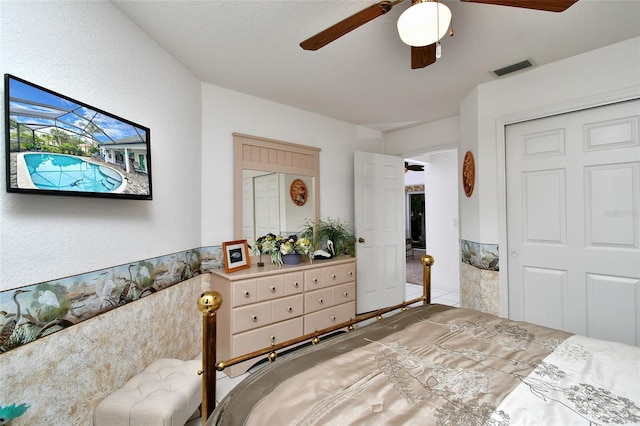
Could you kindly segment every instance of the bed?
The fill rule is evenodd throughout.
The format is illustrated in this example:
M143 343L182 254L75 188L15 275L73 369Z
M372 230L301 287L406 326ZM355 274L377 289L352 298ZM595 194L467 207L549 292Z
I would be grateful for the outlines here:
M430 256L422 260L425 269L424 294L421 298L406 302L412 307L396 306L387 309L403 308L404 312L380 318L389 310L369 314L367 318L379 318L371 324L355 327L360 318L341 326L351 331L318 341L319 336L336 330L322 330L313 336L303 336L292 344L298 344L305 339L318 343L300 348L278 357L273 347L251 354L246 357L266 355L276 361L257 369L229 393L214 410L215 369L223 369L235 360L215 362L215 310L221 301L212 295L199 301L203 316L203 425L262 425L266 424L309 425L433 424L438 425L505 425L640 424L640 348L576 335L528 323L513 321L477 311L429 303L430 271L433 260Z

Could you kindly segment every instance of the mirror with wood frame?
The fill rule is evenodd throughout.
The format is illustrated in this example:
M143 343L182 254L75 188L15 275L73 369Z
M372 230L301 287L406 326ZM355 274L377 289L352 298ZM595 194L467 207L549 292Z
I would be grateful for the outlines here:
M234 226L234 238L239 239L247 239L250 245L257 238L269 232L282 235L300 231L301 227L309 220L314 222L320 217L319 188L319 148L242 134L234 133L234 209L235 213ZM258 215L253 214L258 210Z
M243 218L242 239L246 239L251 242L264 235L271 233L275 235L285 235L298 234L307 222L313 222L315 216L313 190L314 177L302 175L251 170L243 170L242 201L243 206L242 210Z

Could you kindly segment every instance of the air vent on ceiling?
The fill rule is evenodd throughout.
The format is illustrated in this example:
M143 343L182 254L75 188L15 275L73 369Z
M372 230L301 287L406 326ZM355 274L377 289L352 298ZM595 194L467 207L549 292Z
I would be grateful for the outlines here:
M533 66L532 62L528 60L525 60L518 63L510 65L494 71L492 72L497 76L501 76L517 71Z

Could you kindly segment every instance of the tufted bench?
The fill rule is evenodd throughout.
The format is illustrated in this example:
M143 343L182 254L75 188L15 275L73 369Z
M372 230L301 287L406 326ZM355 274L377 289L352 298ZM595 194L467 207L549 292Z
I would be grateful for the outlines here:
M182 426L195 415L202 400L202 379L197 373L202 367L202 360L195 360L185 361L165 358L154 361L145 370L131 378L123 387L110 394L96 406L94 413L94 426L150 426L154 425L169 426Z

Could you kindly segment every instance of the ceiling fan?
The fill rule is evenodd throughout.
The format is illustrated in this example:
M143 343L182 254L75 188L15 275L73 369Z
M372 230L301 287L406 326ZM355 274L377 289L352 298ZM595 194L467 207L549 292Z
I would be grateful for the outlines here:
M300 46L305 50L317 50L372 20L389 12L391 8L404 0L396 0L390 1L384 0L373 4L301 42ZM431 19L442 22L440 15L441 6L443 14L449 13L447 23L442 25L446 28L440 28L438 23L434 22L436 34L434 42L418 43L407 43L411 46L411 69L423 68L434 63L439 56L439 41L450 27L450 13L444 4L440 6L437 0L412 0L412 5L403 15L411 9L417 7L424 8L431 7L438 16ZM562 12L579 0L461 0L465 2L480 3L555 12ZM404 43L408 42L404 39L401 34ZM450 36L453 32L450 28ZM401 15L399 22L403 19Z
M409 164L409 163L405 161L404 164L404 172L406 173L409 171L424 171L424 165L420 164Z

